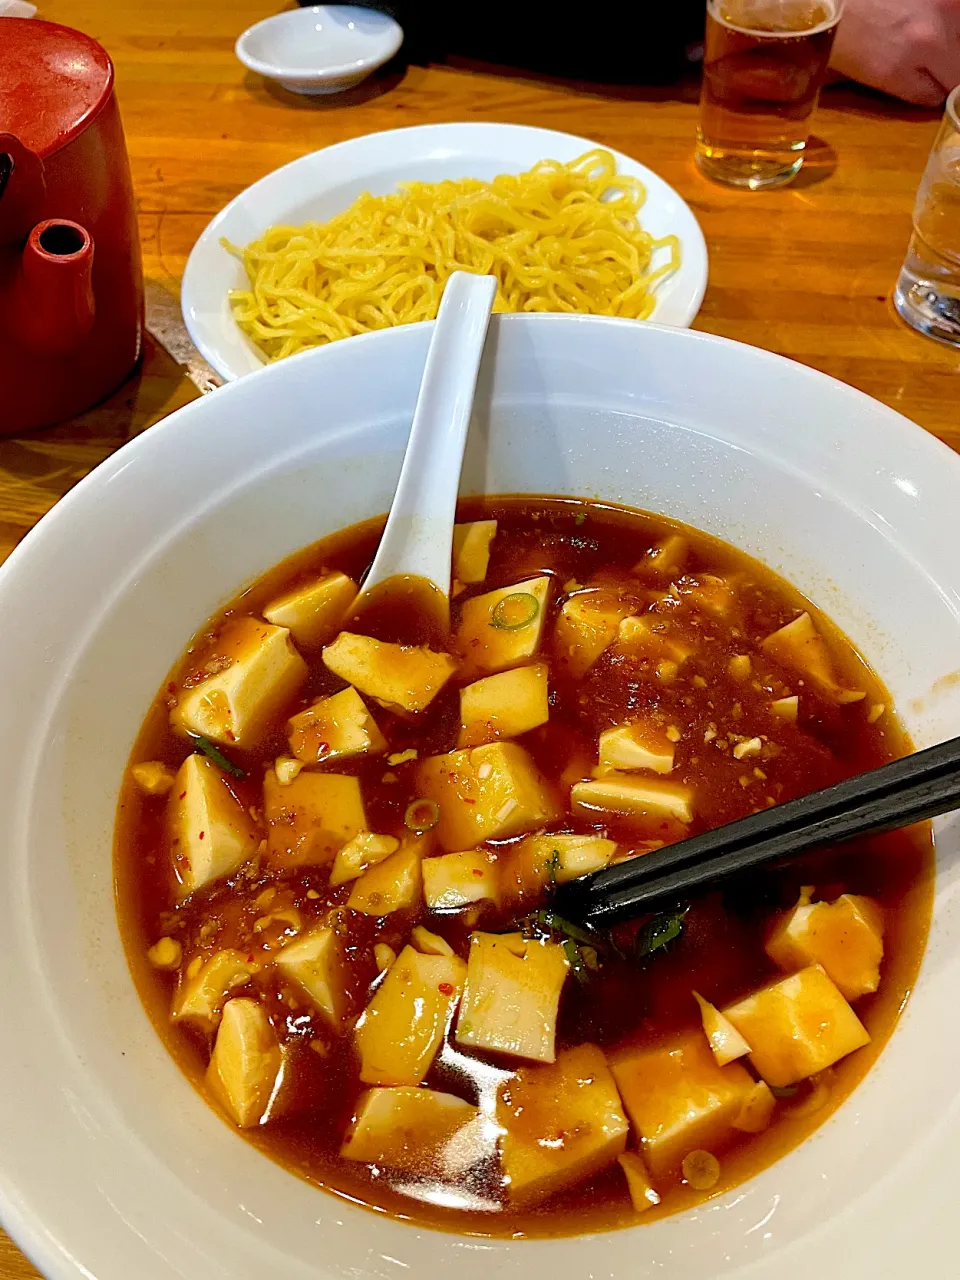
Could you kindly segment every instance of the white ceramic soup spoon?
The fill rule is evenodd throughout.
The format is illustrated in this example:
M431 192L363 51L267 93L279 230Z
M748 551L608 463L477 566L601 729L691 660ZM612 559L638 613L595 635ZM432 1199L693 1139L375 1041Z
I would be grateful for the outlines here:
M453 530L459 481L480 362L497 287L495 277L455 271L447 281L430 342L412 425L396 490L378 550L354 606L354 612L369 606L373 593L392 580L424 580L435 589L448 622Z

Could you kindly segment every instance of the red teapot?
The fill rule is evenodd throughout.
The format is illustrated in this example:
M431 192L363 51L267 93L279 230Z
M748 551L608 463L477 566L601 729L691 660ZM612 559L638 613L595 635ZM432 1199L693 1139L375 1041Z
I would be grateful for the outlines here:
M129 164L113 86L114 70L106 51L92 39L69 28L45 21L0 17L0 436L61 422L103 399L123 381L139 357L143 319L143 289L136 215Z

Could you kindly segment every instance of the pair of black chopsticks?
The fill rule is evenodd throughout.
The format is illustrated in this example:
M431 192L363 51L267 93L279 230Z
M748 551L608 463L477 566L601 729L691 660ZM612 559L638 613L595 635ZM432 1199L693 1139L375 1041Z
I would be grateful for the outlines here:
M606 926L680 902L739 874L783 861L817 847L889 831L960 808L960 738L953 739L853 777L835 785L570 882L559 888L553 906L562 917Z

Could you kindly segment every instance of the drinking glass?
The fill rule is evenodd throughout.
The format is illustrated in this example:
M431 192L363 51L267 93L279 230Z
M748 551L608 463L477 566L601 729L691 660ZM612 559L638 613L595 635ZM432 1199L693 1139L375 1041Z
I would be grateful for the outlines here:
M894 293L894 303L901 317L922 333L960 346L960 85L947 98L945 115L917 193L913 217L913 233Z
M784 185L800 171L809 134L809 121L818 100L844 0L708 0L702 89L696 152L696 164L706 176L725 184L754 190Z

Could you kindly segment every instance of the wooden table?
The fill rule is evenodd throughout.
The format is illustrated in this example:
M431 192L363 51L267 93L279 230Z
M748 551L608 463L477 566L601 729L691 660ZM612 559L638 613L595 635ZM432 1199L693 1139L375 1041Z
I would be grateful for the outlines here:
M339 98L312 101L289 95L244 70L232 53L238 32L277 7L266 0L48 0L41 16L82 28L102 42L113 56L138 200L146 277L176 294L188 251L210 217L250 182L306 152L356 135L408 125L469 119L537 125L580 133L643 160L683 194L701 221L710 250L710 285L696 327L780 352L860 387L960 449L960 352L917 336L897 320L889 296L908 240L913 196L936 128L935 117L844 86L829 90L818 116L811 161L791 188L761 195L726 191L700 178L692 163L697 87L660 90L591 88L460 66L388 70ZM175 364L148 338L142 368L111 400L63 427L0 442L0 559L75 482L121 444L197 394ZM38 1274L0 1232L0 1280L18 1280Z

